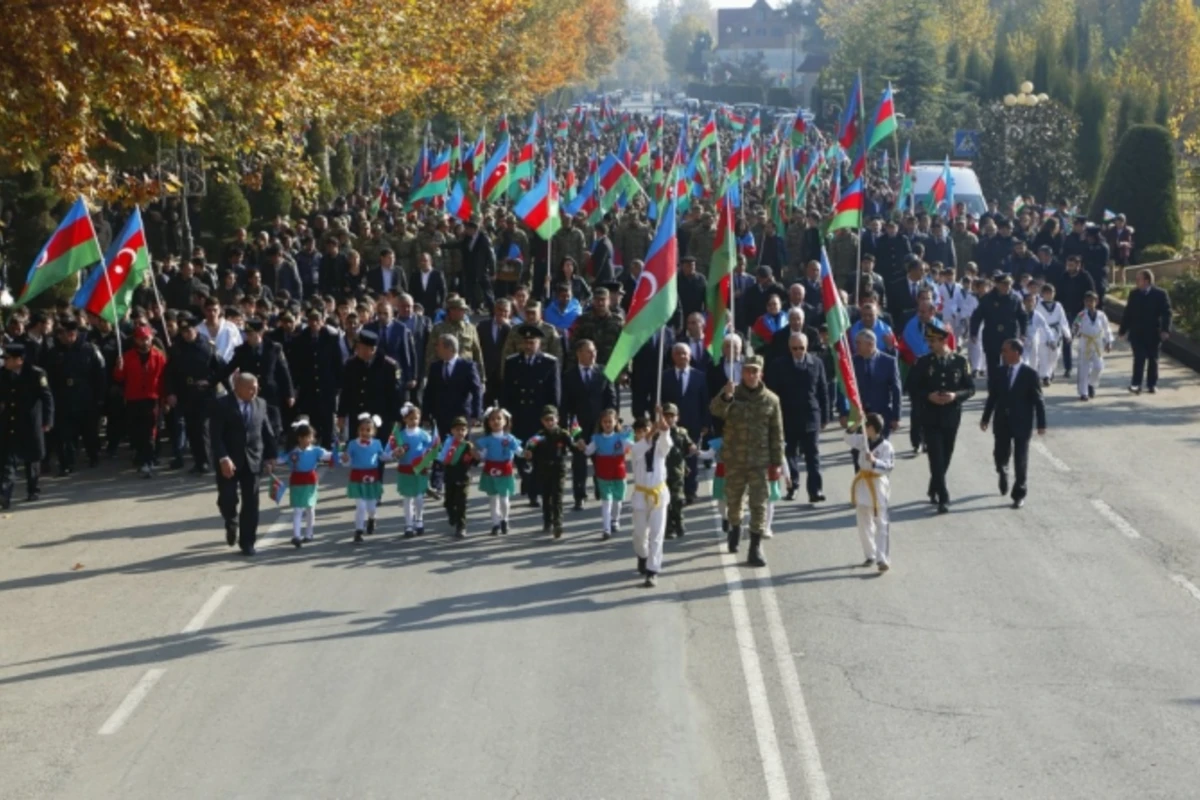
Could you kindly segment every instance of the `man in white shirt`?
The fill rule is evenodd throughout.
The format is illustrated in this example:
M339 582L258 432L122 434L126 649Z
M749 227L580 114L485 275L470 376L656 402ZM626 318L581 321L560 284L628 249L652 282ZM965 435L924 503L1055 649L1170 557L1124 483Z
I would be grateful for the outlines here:
M211 298L205 302L204 311L205 320L197 329L201 338L214 344L215 353L222 363L228 363L233 356L234 351L243 341L242 336L238 328L222 316L221 303L215 298Z

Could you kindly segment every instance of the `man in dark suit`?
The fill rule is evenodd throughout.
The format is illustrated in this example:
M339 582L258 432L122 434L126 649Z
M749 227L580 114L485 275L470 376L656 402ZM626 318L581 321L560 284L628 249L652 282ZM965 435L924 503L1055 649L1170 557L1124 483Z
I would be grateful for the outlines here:
M469 359L460 358L458 338L451 334L442 334L435 345L437 360L430 363L422 403L422 413L425 418L434 420L443 437L447 436L456 417L464 417L473 425L482 415L483 386L477 365ZM430 477L431 487L440 492L442 484L442 466L435 461Z
M1001 354L1003 368L992 370L989 382L989 391L980 427L985 432L994 415L994 460L999 477L999 491L1002 496L1008 494L1009 486L1007 467L1010 456L1014 464L1014 480L1011 493L1013 509L1022 508L1027 491L1026 484L1029 446L1035 422L1038 434L1044 435L1046 427L1045 405L1038 373L1031 367L1021 363L1023 345L1019 339L1009 339L1002 345Z
M259 476L264 467L269 474L273 472L277 450L276 437L268 416L266 402L258 396L258 379L250 372L240 372L233 380L233 391L215 402L210 423L213 458L217 465L218 506L224 521L228 546L238 544L243 554L251 556L255 555L259 510Z
M499 298L492 306L492 317L481 321L476 326L477 336L482 354L485 384L483 399L484 407L489 408L497 403L502 385L503 347L511 328L511 302L506 298Z
M864 413L876 413L882 416L885 423L882 434L885 439L900 425L902 391L897 358L879 350L875 333L867 328L856 335L854 344L856 349L852 362L857 386ZM838 412L843 426L848 422L849 407L845 396L839 391L837 395ZM858 450L851 450L854 467L858 470Z
M785 499L792 500L798 485L799 475L797 452L802 453L805 461L806 487L810 503L824 502L825 498L820 470L819 435L829 422L830 412L827 380L823 360L809 352L809 339L804 333L792 333L789 342L789 354L773 363L767 374L767 387L779 397L781 407L788 410L783 416L784 423L785 457L792 480Z
M503 406L512 416L512 434L525 443L541 428L542 413L546 406L561 407L561 376L558 359L541 352L540 346L545 334L537 325L525 324L515 331L521 342L521 352L509 356L505 363L501 397ZM522 492L528 496L532 506L538 507L537 483L532 477L532 465L524 459L516 459L522 479Z
M376 319L364 326L364 330L374 331L378 337L378 348L386 356L396 362L400 370L400 379L403 395L417 386L417 362L412 332L402 322L393 319L393 308L387 299L382 299L377 303Z
M297 414L307 416L312 424L319 444L326 449L331 448L334 429L334 420L343 364L337 334L326 324L324 314L314 307L306 313L307 327L290 341L287 354L295 385Z
M654 333L651 337L637 352L632 359L628 374L631 399L631 410L634 419L650 415L655 405L658 379L668 364L668 358L675 338L670 328L666 327ZM660 337L666 340L660 342Z
M405 291L407 287L407 277L402 268L395 263L395 253L389 248L384 248L379 251L379 264L367 269L367 283L370 290L377 295L385 295L393 289Z
M413 274L409 283L410 287L408 291L414 302L424 307L430 315L443 306L447 296L447 286L444 273L440 270L434 269L432 265L432 259L428 253L421 253L418 258L418 268Z
M381 422L377 430L377 437L381 443L386 444L402 405L401 382L402 375L398 364L378 349L378 334L369 330L360 330L354 340L352 356L344 364L342 374L342 389L337 410L338 428L353 437L354 431L346 426L364 412L380 417ZM380 479L384 476L381 464Z
M662 383L662 404L672 403L679 409L678 425L686 430L693 443L699 448L711 425L710 401L705 373L691 366L691 352L687 343L678 342L671 349L672 366L663 372ZM684 480L684 494L687 504L694 502L698 484L698 455L691 455L686 457L687 469Z
M576 364L565 369L562 379L562 402L559 413L564 423L574 416L581 429L580 440L587 444L596 431L601 414L608 409L619 410L615 387L604 374L604 365L596 363L597 351L594 343L587 339L578 339L574 345ZM586 496L587 469L588 459L582 452L574 451L572 455L572 482L576 510L581 510Z
M792 336L797 333L804 333L808 338L809 346L813 354L818 354L822 349L820 337L818 330L806 324L807 318L804 311L798 307L794 307L788 310L788 325L775 333L772 338L764 355L764 359L767 366L766 376L769 380L771 365L790 355L790 345Z
M699 370L706 375L713 362L704 342L706 318L704 314L699 312L688 315L685 330L676 342L688 345L690 353L690 362L692 367Z
M1137 272L1136 281L1137 287L1128 297L1127 305L1121 320L1118 336L1127 337L1133 352L1133 375L1129 390L1135 393L1140 393L1144 373L1147 393L1155 394L1158 377L1158 362L1160 345L1170 337L1172 310L1168 294L1162 289L1154 285L1154 274L1149 270L1144 269Z
M426 352L433 321L422 313L410 294L400 294L396 299L397 321L406 326L412 335L416 363L415 372L417 387L406 393L406 400L416 403L427 372Z
M595 225L595 238L591 251L591 268L594 285L601 285L611 282L615 279L614 262L614 249L611 241L608 237L607 225L602 221Z
M486 233L480 230L478 220L470 219L464 225L465 235L457 244L463 251L462 278L462 293L470 308L475 309L480 308L485 302L489 307L493 301L492 280L496 270L496 256L490 239ZM432 311L434 307L426 306L427 311Z
M16 478L17 466L24 465L28 497L31 502L40 499L38 486L41 462L46 456L45 433L54 427L54 400L46 371L26 359L30 349L22 342L10 342L4 345L4 364L0 372L0 510L7 510L10 506Z
M268 416L276 436L281 438L283 433L282 410L285 406L289 408L295 404L295 394L291 373L282 345L263 336L265 324L259 317L247 320L243 343L237 346L230 361L223 366L218 379L230 389L229 378L236 372L245 372L257 377L257 394L266 403Z

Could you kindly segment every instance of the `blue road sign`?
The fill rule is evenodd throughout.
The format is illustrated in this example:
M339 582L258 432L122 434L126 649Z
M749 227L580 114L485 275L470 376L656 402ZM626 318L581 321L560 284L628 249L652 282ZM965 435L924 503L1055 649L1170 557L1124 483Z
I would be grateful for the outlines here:
M954 140L953 155L957 158L973 158L979 155L980 147L979 136L980 132L978 130L956 129L954 132Z

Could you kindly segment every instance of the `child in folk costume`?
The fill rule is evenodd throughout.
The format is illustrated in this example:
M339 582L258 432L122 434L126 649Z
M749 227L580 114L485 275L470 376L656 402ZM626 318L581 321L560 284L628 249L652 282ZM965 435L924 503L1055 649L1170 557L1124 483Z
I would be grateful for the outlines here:
M355 501L355 526L354 543L362 543L364 534L374 533L377 504L382 497L383 487L379 479L379 470L383 461L387 459L387 451L375 436L377 427L381 424L380 418L363 412L357 419L357 438L348 442L341 460L351 468L347 488L347 496Z
M784 489L791 487L790 475L785 469L783 477L776 480L768 480L768 499L766 520L763 535L764 540L773 538L773 521L777 504L782 499Z
M450 436L443 445L438 458L443 467L445 495L444 504L450 524L455 528L455 538L462 539L466 537L467 504L470 479L469 470L476 460L473 447L468 438L468 421L463 417L456 417L451 424Z
M1084 296L1085 309L1078 314L1073 325L1073 335L1078 343L1078 389L1081 401L1087 401L1095 396L1095 389L1104 367L1103 353L1111 352L1113 339L1108 320L1104 312L1098 309L1098 295L1093 291L1087 291Z
M327 462L331 454L322 448L313 445L314 431L306 417L300 417L290 426L295 445L291 450L280 455L277 460L278 464L291 466L288 481L289 502L293 512L293 536L290 542L299 549L303 540L312 542L315 528L315 510L318 500L318 486L317 467L323 461ZM301 535L303 523L307 523L305 535Z
M479 487L481 492L488 496L492 524L491 535L508 534L510 499L516 492L516 484L514 476L514 459L522 449L522 443L509 432L511 418L508 412L497 406L486 412L483 422L488 433L475 441L475 447L483 463Z
M1036 314L1045 320L1045 335L1040 343L1037 360L1039 375L1044 386L1049 386L1058 364L1062 346L1070 346L1071 334L1070 325L1063 306L1055 300L1056 290L1052 284L1046 283L1040 290L1041 300L1036 309Z
M667 459L673 445L669 426L659 408L655 423L639 418L634 425L635 442L630 453L634 476L634 493L631 501L633 540L639 572L645 576L645 587L655 587L661 567L670 493L667 488Z
M580 440L576 446L592 458L600 501L603 527L602 540L608 540L619 532L620 509L626 493L626 458L631 449L628 436L617 428L618 421L617 412L613 409L606 409L601 415L598 425L599 430L586 445Z
M847 431L844 438L846 444L860 453L860 467L851 485L851 499L856 508L858 530L864 554L863 566L877 565L879 572L885 572L890 568L888 507L890 491L888 475L894 466L894 451L890 442L883 436L884 422L881 414L871 413L866 415L865 423L855 434Z
M960 312L965 323L964 330L969 327L970 318L978 307L981 299L990 289L989 282L985 279L975 279L972 283L971 292L963 296L960 306ZM958 342L966 341L968 362L973 373L977 378L985 373L985 356L980 337L955 338Z
M414 404L406 403L401 409L401 418L404 424L404 429L394 430L392 438L392 456L397 463L397 473L396 488L400 494L405 516L405 539L424 534L423 514L425 496L429 486L429 474L433 458L437 455L431 452L436 445L433 435L420 427L421 411Z
M1037 307L1039 303L1037 291L1032 290L1022 297L1023 306L1028 318L1024 350L1022 356L1022 361L1040 374L1039 358L1042 344L1050 334L1045 318L1037 313Z

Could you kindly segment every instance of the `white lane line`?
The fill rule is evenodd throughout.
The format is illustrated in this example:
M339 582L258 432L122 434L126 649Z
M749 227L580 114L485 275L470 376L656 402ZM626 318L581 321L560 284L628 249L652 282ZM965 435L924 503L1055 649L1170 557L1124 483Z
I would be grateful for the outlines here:
M118 707L98 731L99 735L111 735L119 731L132 714L165 672L165 668L150 668L133 688Z
M1200 588L1199 588L1182 575L1174 574L1170 576L1172 581L1183 588L1197 600L1200 600Z
M286 538L290 541L290 535L285 537L280 534L291 526L291 520L290 509L280 509L278 517L275 522L271 523L264 533L256 538L255 548L260 548L282 540Z
M1100 499L1094 499L1091 501L1094 508L1103 516L1120 532L1130 539L1137 539L1141 538L1139 532L1119 514L1114 510L1104 501Z
M226 585L218 588L191 620L181 631L185 634L199 631L235 587L231 585Z
M793 732L798 748L807 788L808 800L830 800L831 795L826 776L823 770L819 751L790 646L769 571L764 568L755 572L760 580L760 594L786 701L791 717Z
M735 556L726 552L719 546L730 601L737 644L746 681L752 717L763 767L768 797L774 800L789 800L790 793L775 730L774 721L770 706L741 579Z
M1032 442L1032 448L1050 462L1053 467L1060 472L1070 472L1071 468L1064 462L1053 454L1046 445L1039 441Z

